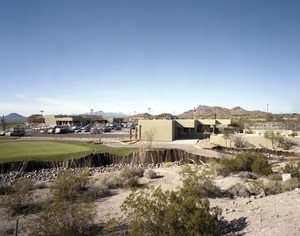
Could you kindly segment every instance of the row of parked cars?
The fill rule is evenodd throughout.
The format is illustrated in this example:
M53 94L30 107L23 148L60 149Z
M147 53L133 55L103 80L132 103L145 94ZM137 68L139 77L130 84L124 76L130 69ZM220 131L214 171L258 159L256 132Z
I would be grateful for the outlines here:
M23 129L13 129L15 130L6 131L2 131L0 132L0 136L24 136L25 134L25 130Z
M107 123L104 127L100 128L95 126L91 126L91 124L88 124L84 126L79 125L70 127L68 126L56 126L47 128L40 131L42 133L55 134L74 133L87 133L98 134L102 132L107 133L107 132L111 132L113 130L121 130L125 127L133 129L135 128L135 124L112 123Z

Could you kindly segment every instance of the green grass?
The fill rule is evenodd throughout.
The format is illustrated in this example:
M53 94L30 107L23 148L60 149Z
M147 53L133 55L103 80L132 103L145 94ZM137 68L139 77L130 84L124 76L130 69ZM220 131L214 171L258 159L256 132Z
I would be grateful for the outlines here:
M79 158L87 155L91 153L110 153L119 156L123 156L128 154L134 152L138 151L138 148L115 147L110 147L100 144L91 144L83 142L77 141L4 141L0 143L0 162L32 161L58 161L65 160L73 158Z

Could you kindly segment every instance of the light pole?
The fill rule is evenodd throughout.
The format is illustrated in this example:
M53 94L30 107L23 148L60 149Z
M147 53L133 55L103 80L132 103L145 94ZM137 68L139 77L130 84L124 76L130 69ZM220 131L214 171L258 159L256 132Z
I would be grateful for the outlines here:
M44 110L40 110L41 115L41 119L40 123L42 123L43 119L43 114Z
M93 109L90 109L91 113L91 120L90 123L92 127L92 115Z
M267 104L267 114L268 112L269 104Z

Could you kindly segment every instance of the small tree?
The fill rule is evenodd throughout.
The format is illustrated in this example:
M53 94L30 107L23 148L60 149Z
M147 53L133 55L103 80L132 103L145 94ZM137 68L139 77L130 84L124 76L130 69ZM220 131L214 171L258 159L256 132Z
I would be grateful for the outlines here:
M224 138L226 143L226 148L227 146L227 141L231 139L231 135L232 135L230 131L231 130L225 129L224 128L223 137Z
M156 134L155 129L151 129L146 131L145 131L144 135L147 145L147 149L151 149L152 147L152 143L154 139Z
M6 129L6 123L4 117L5 116L2 116L1 121L2 130L5 131Z

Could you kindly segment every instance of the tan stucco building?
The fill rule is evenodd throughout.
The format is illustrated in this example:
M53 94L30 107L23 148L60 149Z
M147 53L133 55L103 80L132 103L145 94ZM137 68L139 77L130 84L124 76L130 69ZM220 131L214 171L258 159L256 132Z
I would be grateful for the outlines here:
M203 138L205 134L216 132L223 128L227 128L231 123L231 119L175 119L171 120L138 120L138 135L140 140L146 140L150 138L155 141L172 141L176 139L198 139Z

